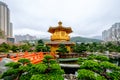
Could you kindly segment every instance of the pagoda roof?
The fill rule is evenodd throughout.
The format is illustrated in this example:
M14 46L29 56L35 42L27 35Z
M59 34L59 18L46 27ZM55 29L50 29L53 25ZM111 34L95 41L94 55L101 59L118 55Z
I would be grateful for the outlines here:
M69 33L68 34L72 32L73 32L71 28L72 27L66 27L62 26L62 22L58 22L58 26L54 27L50 27L48 31L48 32L53 33L56 31L54 30L65 31L67 32L65 33Z

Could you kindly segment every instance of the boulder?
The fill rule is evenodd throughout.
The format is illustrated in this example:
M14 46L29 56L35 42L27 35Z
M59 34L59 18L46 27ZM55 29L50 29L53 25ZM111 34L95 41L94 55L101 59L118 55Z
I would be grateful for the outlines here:
M9 68L4 65L10 62L12 62L14 61L8 58L3 58L0 62L0 74L4 73L4 72Z

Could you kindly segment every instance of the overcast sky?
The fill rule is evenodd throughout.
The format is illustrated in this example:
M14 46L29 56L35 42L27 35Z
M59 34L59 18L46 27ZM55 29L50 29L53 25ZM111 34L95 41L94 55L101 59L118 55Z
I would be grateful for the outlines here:
M28 34L35 35L41 37L48 37L50 36L48 32L47 32L50 26L56 26L58 25L58 21L62 21L64 26L72 28L73 32L71 35L77 35L81 36L88 37L99 35L101 35L103 30L110 28L112 24L117 23L115 22L120 22L120 0L0 0L1 1L5 2L8 6L10 10L10 15L11 21L13 24L14 35L17 34Z

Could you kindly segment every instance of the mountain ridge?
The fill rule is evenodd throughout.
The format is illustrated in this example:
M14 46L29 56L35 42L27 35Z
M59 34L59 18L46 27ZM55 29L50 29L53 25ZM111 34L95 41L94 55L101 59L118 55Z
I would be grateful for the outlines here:
M71 40L69 41L78 42L102 42L102 40L90 38L83 37L77 36L75 37L71 37Z
M70 40L72 42L83 42L81 43L90 42L102 42L102 40L90 38L77 36L75 37L71 37ZM40 38L45 42L50 41L50 39Z

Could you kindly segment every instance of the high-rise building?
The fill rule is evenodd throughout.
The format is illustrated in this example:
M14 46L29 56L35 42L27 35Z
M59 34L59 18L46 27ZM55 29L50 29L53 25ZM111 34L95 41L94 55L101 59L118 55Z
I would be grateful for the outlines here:
M8 28L8 35L7 33L8 37L12 37L13 33L13 24L11 22L10 25Z
M102 33L102 37L104 41L120 41L120 23L116 23L112 25L110 29L106 30L105 29Z
M25 40L29 41L32 40L36 40L37 39L36 36L32 36L28 34L24 35L15 35L15 42L25 41Z
M2 35L5 35L6 39L8 37L12 37L12 24L10 22L10 11L7 5L7 4L4 3L0 1L0 30L3 31L4 34Z

